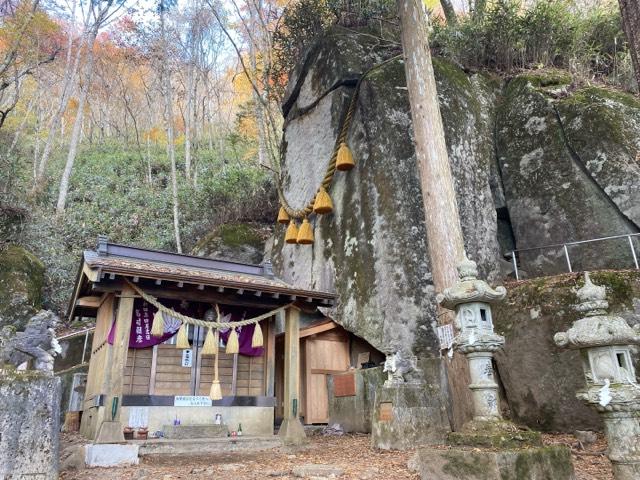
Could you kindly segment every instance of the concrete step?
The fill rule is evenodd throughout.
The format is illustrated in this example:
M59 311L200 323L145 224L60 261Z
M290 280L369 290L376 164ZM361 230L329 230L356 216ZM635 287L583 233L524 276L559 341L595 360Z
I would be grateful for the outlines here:
M137 440L128 441L127 443L139 446L139 456L160 455L202 455L225 452L248 452L265 450L277 448L283 445L279 437L275 435L271 436L246 436L231 438L227 437L223 438L170 439L164 438L159 439Z

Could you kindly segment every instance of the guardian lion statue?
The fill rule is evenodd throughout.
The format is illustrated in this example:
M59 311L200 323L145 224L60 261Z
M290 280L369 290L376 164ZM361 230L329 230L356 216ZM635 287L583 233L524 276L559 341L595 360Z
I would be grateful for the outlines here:
M58 322L58 318L53 312L42 310L29 320L24 331L15 333L10 327L4 327L0 334L0 365L6 364L17 367L33 359L33 369L52 374L55 355L62 351L55 337L54 327Z

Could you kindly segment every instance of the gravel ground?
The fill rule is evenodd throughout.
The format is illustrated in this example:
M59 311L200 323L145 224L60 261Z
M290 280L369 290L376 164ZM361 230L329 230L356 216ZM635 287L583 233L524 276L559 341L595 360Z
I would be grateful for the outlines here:
M419 476L410 471L407 465L414 452L391 452L371 449L369 435L319 436L312 436L307 446L295 449L282 447L278 449L248 454L233 453L216 456L189 456L144 458L137 467L110 469L98 468L78 471L74 470L62 472L60 479L69 480L91 479L96 480L131 479L137 480L218 479L249 480L274 478L294 480L293 470L303 465L320 464L340 468L344 473L338 478L368 480L410 479L418 480ZM572 435L547 435L543 437L546 444L566 444L572 447L574 464L576 471L576 480L613 480L610 463L604 454L607 445L600 434L596 443L581 448ZM64 436L63 448L81 441L77 436ZM315 477L319 480L327 477Z

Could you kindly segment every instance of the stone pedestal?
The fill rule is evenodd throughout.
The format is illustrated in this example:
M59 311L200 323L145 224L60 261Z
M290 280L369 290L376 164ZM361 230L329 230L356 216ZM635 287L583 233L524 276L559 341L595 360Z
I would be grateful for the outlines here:
M3 372L0 376L0 478L24 478L57 479L58 474L60 415L60 380L55 377L44 375L38 372Z
M445 406L442 401L440 390L428 384L420 383L404 383L393 385L384 385L377 390L372 418L372 434L371 441L373 447L388 450L403 450L420 445L437 444L445 441L450 428Z
M508 479L521 480L533 479L546 480L574 480L575 476L571 460L571 453L569 448L565 446L549 446L526 449L493 451L488 450L453 448L447 449L419 448L412 462L413 466L423 480L504 480Z
M636 411L611 411L603 414L606 435L608 442L608 456L612 464L615 480L635 480L640 479L640 412Z

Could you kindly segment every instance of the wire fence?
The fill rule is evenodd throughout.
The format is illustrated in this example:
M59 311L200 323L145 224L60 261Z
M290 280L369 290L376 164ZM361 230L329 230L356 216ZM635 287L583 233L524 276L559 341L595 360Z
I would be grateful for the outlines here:
M628 243L628 251L631 255L632 263L628 265L636 269L640 269L636 247L634 244L634 239L640 239L640 233L633 233L631 234L617 235L586 240L546 245L538 247L511 250L511 259L516 280L520 280L523 263L522 257L529 252L561 251L560 257L564 257L564 268L570 273L574 271L574 265L570 253L570 247L593 244L600 242L610 242L624 240ZM590 268L598 269L603 267L595 266L586 266L585 269ZM603 255L599 260L606 261L606 255ZM574 261L577 257L578 256L574 256Z

